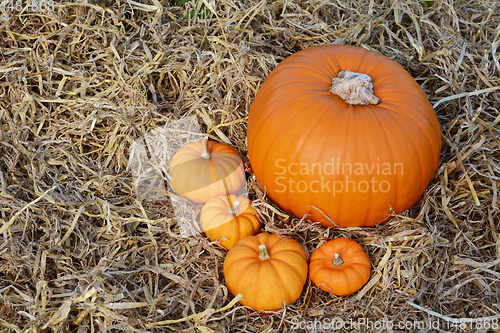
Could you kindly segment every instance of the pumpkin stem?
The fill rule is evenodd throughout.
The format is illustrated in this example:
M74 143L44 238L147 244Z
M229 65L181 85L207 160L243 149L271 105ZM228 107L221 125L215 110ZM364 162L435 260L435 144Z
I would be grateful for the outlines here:
M342 258L336 253L335 252L332 262L332 264L336 266L341 266L344 262Z
M239 201L234 201L232 205L229 209L229 213L236 215L238 212Z
M211 155L209 149L209 145L208 136L204 136L202 140L202 144L203 150L201 156L202 158L206 159L210 159L211 157Z
M340 71L337 77L331 80L332 85L328 92L335 95L336 95L351 106L362 105L377 104L381 103L380 99L374 95L373 88L373 84L371 81L371 77L365 74L355 72L348 70L344 71Z
M266 260L270 258L269 254L265 245L261 244L263 245L259 245L259 259L264 260Z

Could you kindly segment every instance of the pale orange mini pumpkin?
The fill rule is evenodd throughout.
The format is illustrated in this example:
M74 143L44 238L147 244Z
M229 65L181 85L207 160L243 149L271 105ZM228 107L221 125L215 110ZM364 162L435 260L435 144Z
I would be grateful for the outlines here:
M436 114L422 89L407 71L394 61L376 52L353 46L337 45L321 45L308 48L294 54L281 62L271 73L260 88L249 111L248 128L248 154L252 168L257 180L268 196L282 208L298 217L320 222L325 226L369 226L386 221L390 215L411 208L423 194L438 167L441 143L440 129Z
M313 252L310 259L309 270L309 274L312 281L321 289L339 296L345 296L353 293L359 290L369 279L371 266L369 258L360 245L356 242L343 237L326 242Z
M308 269L306 255L301 245L292 239L274 234L262 233L255 236L248 236L242 239L228 252L224 264L224 275L228 289L234 295L243 294L240 303L255 310L275 311L281 309L283 304L289 305L294 303L299 297L307 278Z
M231 147L224 143L218 143L210 141L205 136L202 140L188 143L175 154L170 165L169 172L172 179L170 183L177 194L196 203L205 203L212 198L223 195L236 194L241 190L245 183L245 176L243 163L238 153Z
M200 227L207 237L212 241L217 241L220 246L229 250L242 238L251 235L257 234L260 230L261 224L255 211L251 206L251 202L248 198L231 195L229 196L220 196L209 200L203 207L200 216Z

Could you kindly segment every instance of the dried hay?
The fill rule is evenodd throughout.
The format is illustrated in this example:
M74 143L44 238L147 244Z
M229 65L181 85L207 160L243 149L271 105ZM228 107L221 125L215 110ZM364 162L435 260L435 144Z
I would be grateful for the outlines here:
M167 1L98 1L55 3L52 13L27 6L33 1L3 1L0 5L0 325L7 332L79 331L144 331L227 332L313 331L314 320L345 324L342 331L380 331L380 327L349 326L362 320L373 325L383 320L394 324L392 331L417 331L417 327L403 329L397 325L426 324L425 331L477 330L482 317L495 328L500 312L499 162L500 100L500 6L494 0L462 1L443 0L429 1L187 1L182 7ZM436 108L444 136L440 168L418 206L385 224L374 228L330 230L290 217L264 198L252 177L248 181L251 196L266 219L265 230L291 236L311 252L326 239L343 235L362 243L373 264L372 278L362 291L343 299L323 292L308 281L298 302L274 314L257 313L239 305L224 285L222 268L225 252L201 237L181 237L168 201L139 201L134 191L127 153L133 141L167 122L196 114L211 138L231 143L248 163L245 139L248 110L262 81L283 58L310 45L339 43L363 46L389 56L405 67L419 82Z

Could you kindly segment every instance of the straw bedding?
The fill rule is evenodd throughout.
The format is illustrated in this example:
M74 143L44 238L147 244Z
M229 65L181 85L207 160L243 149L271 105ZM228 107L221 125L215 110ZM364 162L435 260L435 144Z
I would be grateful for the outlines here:
M471 1L242 1L236 0L171 2L155 0L48 2L51 11L31 6L33 1L2 1L0 5L0 328L7 332L94 332L115 331L254 332L322 330L318 322L343 323L339 331L480 331L492 331L500 318L499 158L500 104L500 9L498 1ZM380 52L401 64L420 84L435 107L442 128L443 144L440 167L419 204L377 228L327 229L290 216L266 198L250 173L248 180L249 195L265 219L263 230L290 236L305 246L310 253L320 244L333 237L346 236L361 243L373 265L371 280L361 291L347 297L337 297L320 290L308 281L298 302L276 313L258 313L239 305L225 287L222 269L225 252L200 235L182 237L169 200L141 200L135 192L128 154L133 141L174 120L194 115L213 140L229 142L242 156L247 166L246 122L250 105L262 81L281 60L305 47L327 43L358 45Z

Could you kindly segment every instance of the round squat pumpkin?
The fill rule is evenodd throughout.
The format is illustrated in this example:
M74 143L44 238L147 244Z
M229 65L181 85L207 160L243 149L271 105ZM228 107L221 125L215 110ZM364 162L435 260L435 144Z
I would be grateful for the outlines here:
M211 199L203 206L200 216L200 227L207 237L212 241L217 241L220 246L229 250L242 238L250 235L254 235L258 233L261 227L261 223L258 218L255 211L251 206L251 202L248 198L231 195L229 196L221 196Z
M421 87L398 63L376 52L353 46L333 45L322 45L308 48L294 54L281 62L269 75L259 90L249 112L248 129L248 155L255 177L268 196L285 210L300 218L306 215L309 220L321 222L322 226L370 226L386 221L391 215L411 208L421 197L438 167L441 144L440 129L436 114Z
M205 203L212 198L223 195L233 194L237 194L245 184L245 176L243 164L240 156L233 148L224 143L217 143L209 140L205 136L202 140L188 143L179 150L172 159L169 169L169 173L172 179L170 183L177 194L196 203Z
M274 234L260 233L259 235L243 237L228 253L224 262L224 275L228 289L234 295L242 294L241 304L256 310L276 311L282 308L282 304L289 305L294 303L299 297L307 278L308 269L306 255L301 245L292 239Z
M309 270L309 274L312 281L321 289L339 296L345 296L356 292L369 281L371 264L367 255L358 243L347 238L341 237L327 242L323 244L313 252L310 259Z

